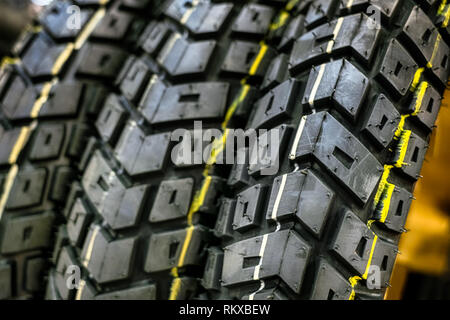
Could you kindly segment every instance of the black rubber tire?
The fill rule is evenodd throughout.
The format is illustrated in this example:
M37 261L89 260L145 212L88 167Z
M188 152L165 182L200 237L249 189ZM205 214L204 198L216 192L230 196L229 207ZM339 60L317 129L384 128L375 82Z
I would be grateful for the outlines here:
M224 199L216 228L216 235L222 238L221 244L211 249L204 280L220 282L220 286L210 287L203 297L211 298L224 297L244 299L383 299L397 254L397 247L411 203L414 186L417 181L448 78L449 41L447 27L450 6L441 1L359 0L317 0L311 2L304 19L306 32L296 40L292 50L282 50L266 76L273 80L274 85L264 89L265 96L256 103L248 122L247 128L282 128L283 138L279 142L280 170L276 177L259 175L260 167L248 173L247 166L234 166L227 184L235 192ZM374 22L368 18L381 17L380 28L372 28Z
M67 203L65 214L67 221L60 229L53 260L56 267L49 274L46 299L188 299L197 297L204 290L197 279L202 278L208 247L216 241L211 232L215 225L219 202L229 170L226 166L184 165L171 163L169 156L175 144L169 141L175 129L194 130L194 120L202 120L204 128L222 129L228 126L244 126L252 101L259 97L259 86L276 51L271 46L272 38L278 37L276 24L284 4L280 1L267 1L263 4L255 1L222 2L224 1L164 1L141 34L137 49L124 64L96 122L97 133L87 145L80 166L82 178L74 184ZM78 289L69 289L66 284L74 267L82 271Z
M101 108L114 78L126 56L121 48L135 42L134 35L145 26L142 20L136 18L133 1L110 1L106 6L98 5L99 1L56 1L25 31L9 56L3 59L0 75L0 299L44 298L46 284L45 280L56 237L57 226L66 220L62 214L72 183L79 175L79 164L88 139L94 134L92 122ZM72 4L80 5L80 28L70 29L66 23L73 11L68 10ZM101 57L108 54L115 57L106 62L101 71L91 76L91 70ZM107 18L120 17L121 21L107 30L99 22L104 13Z

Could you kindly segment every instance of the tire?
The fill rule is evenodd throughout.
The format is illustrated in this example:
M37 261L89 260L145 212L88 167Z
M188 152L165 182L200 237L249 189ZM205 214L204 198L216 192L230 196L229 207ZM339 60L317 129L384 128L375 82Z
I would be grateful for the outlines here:
M127 5L134 1L112 1L106 6L95 4L100 1L76 1L80 6L80 28L70 29L66 21L71 14L70 7L73 3L68 1L57 1L21 36L9 57L3 59L0 74L0 270L0 299L18 299L43 298L45 291L45 282L56 237L57 226L66 220L62 213L73 182L79 175L79 164L88 139L94 134L92 120L98 113L103 104L115 75L126 57L122 48L134 42L133 34L143 27L142 20L133 18L136 14ZM114 29L115 33L105 29L99 21L104 14L108 18L120 16L121 20ZM105 62L102 69L92 75L92 70L105 55L115 57Z
M284 5L277 1L261 4L254 1L225 2L190 1L164 1L140 35L136 50L125 60L95 123L96 132L87 144L80 164L81 178L73 184L65 211L67 222L60 227L53 257L54 268L49 272L46 299L196 299L204 290L200 284L209 247L217 242L212 233L216 220L219 202L230 167L184 163L175 153L175 162L169 161L176 144L170 140L179 128L194 132L194 121L202 121L205 128L244 127L252 104L259 96L259 88L270 62L276 56L269 35L276 37L277 26L271 28L279 19L278 13ZM78 269L82 277L78 287L68 288L67 281L75 283Z
M261 169L246 165L235 165L230 174L228 188L234 190L223 199L215 233L221 240L220 244L211 248L203 282L216 284L207 289L203 296L209 298L226 297L236 299L320 299L326 300L383 299L396 258L398 241L403 232L415 184L418 179L448 77L449 40L447 30L450 7L439 1L339 1L313 0L305 13L304 26L307 31L295 41L292 49L281 49L269 68L266 79L271 79L271 85L261 88L262 98L255 103L246 128L280 129L280 139L271 141L279 158L280 171L274 176L261 176ZM371 18L382 17L379 29L367 15L373 13Z

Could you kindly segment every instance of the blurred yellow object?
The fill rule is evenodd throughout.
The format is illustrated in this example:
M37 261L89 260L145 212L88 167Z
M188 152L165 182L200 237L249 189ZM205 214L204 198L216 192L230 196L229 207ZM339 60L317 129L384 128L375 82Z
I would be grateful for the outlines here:
M387 292L386 299L401 299L403 288L409 271L432 275L442 275L449 271L450 235L450 150L449 146L450 138L450 90L446 90L442 106L436 124L438 128L433 133L430 144L421 173L423 177L417 184L414 193L417 200L412 204L405 228L409 230L400 240L399 248L400 254L398 255L391 280L392 287Z

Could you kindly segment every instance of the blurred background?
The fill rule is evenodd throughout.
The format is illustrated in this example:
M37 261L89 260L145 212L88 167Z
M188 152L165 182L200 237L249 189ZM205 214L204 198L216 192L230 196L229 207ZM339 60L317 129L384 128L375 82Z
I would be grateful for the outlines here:
M431 142L431 147L426 157L424 166L421 173L423 177L417 184L414 195L417 200L413 202L406 225L408 232L403 235L399 247L400 253L397 259L391 281L391 285L386 294L385 299L450 299L450 275L449 270L450 258L450 149L448 145L450 138L450 90L446 90L443 103L437 122L438 130L434 130ZM33 24L33 20L45 6L54 0L0 0L0 58L7 56L13 47L15 40Z

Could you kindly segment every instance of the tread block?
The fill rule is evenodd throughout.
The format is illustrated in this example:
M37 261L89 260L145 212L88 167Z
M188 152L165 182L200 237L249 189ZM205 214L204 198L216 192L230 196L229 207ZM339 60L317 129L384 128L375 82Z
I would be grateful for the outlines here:
M216 45L216 41L199 41L190 43L178 34L174 33L168 40L158 56L157 60L167 71L172 76L181 76L203 74L207 68L214 49Z
M15 180L7 202L6 208L9 210L13 210L38 205L42 202L44 194L47 177L47 172L45 168L40 168L34 170L26 171L22 171L18 173Z
M368 6L372 6L376 8L383 16L389 20L393 17L397 10L400 6L400 0L392 0L388 1L380 0L342 0L344 1L339 1L340 7L341 12L345 10L355 11L360 10ZM366 12L370 14L372 10L369 8Z
M418 108L418 112L416 116L411 119L416 120L420 123L426 127L431 131L435 123L441 106L442 98L438 91L428 84L421 83L418 88L416 94L415 94L408 111L411 113L416 111ZM422 85L427 85L423 98L419 99L419 92ZM419 108L416 107L420 104Z
M259 44L246 41L232 41L229 48L226 56L221 68L222 72L235 73L241 75L248 75L257 58L261 48ZM276 55L275 51L269 47L262 58L256 71L253 75L259 77L263 77L270 63Z
M9 164L9 161L10 155L20 135L21 129L19 128L14 128L10 130L5 130L0 125L0 163L1 165L5 165Z
M379 76L389 84L397 96L402 96L406 94L412 83L415 74L418 68L417 64L402 45L394 38L390 43L380 68L379 72Z
M140 47L147 53L152 55L157 54L164 44L169 36L170 30L167 24L162 22L152 21L146 28L143 33L139 40Z
M228 178L227 184L232 187L235 188L243 187L249 185L250 179L248 172L249 160L249 155L248 148L242 148L237 151L236 161L233 165Z
M304 170L285 175L286 179L276 211L274 213L276 200L279 194L283 177L279 176L274 181L266 215L266 219L274 219L281 220L295 216L317 237L320 238L322 233L335 196L334 192L329 188L310 170Z
M312 3L307 12L305 19L305 23L308 29L309 29L319 24L325 23L333 14L337 5L338 1L334 0L317 0Z
M22 64L27 72L31 77L50 76L53 74L53 67L55 64L57 59L61 54L66 47L66 44L57 44L47 35L43 33L39 33L33 41L27 51L23 54L22 59Z
M288 56L285 54L279 54L276 58L272 60L264 77L261 87L264 90L271 89L277 86L286 80L288 76L287 72L288 68Z
M277 173L279 169L279 159L280 159L288 140L289 134L292 128L286 124L282 124L262 134L253 145L251 145L249 158L250 160L250 165L247 172L251 175L273 175Z
M56 271L53 275L52 279L49 280L49 282L53 281L54 288L59 298L66 300L70 299L75 293L75 289L68 289L67 282L69 274L66 274L67 269L71 266L78 266L74 251L68 246L66 246L61 249L56 266Z
M378 266L380 269L380 280L382 288L386 288L389 284L389 280L391 276L398 250L396 245L390 243L384 240L378 239L376 243L374 251L371 262L371 266Z
M402 30L402 34L419 52L421 57L421 61L424 65L431 59L434 51L434 46L439 35L439 30L435 27L430 19L425 13L419 6L415 6L412 10L407 21Z
M378 97L369 117L364 123L363 131L381 148L385 148L392 140L400 122L400 114L392 103L384 94L380 94Z
M73 11L69 8L73 5L68 1L57 1L59 2L54 2L49 5L40 20L41 23L53 38L60 39L75 38L81 31L84 27L86 23L91 17L93 13L93 9L81 9L77 17L76 22L80 24L75 27L70 25L71 19L73 19Z
M77 73L85 75L106 78L115 78L119 73L128 54L124 51L114 46L102 44L86 44L82 54L83 58L78 68Z
M29 157L31 161L38 160L43 160L57 158L61 151L62 145L64 141L65 135L65 128L64 124L47 124L45 125L40 125L37 129L37 131Z
M83 154L86 150L85 148L88 144L88 137L93 135L91 130L91 126L85 123L78 123L73 126L71 130L69 143L66 152L67 156L76 159L80 159ZM81 166L81 161L80 164Z
M152 73L149 66L142 60L132 57L127 60L116 82L120 83L119 86L122 93L130 102L136 103L141 96L144 90L144 86L148 81Z
M412 132L407 142L407 148L405 156L403 162L404 162L400 170L413 179L418 180L419 176L425 157L426 152L428 148L428 144L423 140L419 136ZM401 148L402 142L402 137L400 137L400 141L399 145L397 149ZM396 152L396 159L393 161L398 161L397 156L399 153L399 149Z
M50 239L52 232L53 221L55 217L54 213L50 212L43 212L45 213L36 214L29 216L9 217L5 218L1 248L1 254L10 254L22 251L31 250L39 248L47 248L50 244Z
M358 272L360 276L364 274L369 258L375 235L353 212L347 211L339 226L339 228L335 238L331 246L331 250L338 256L344 260L348 265L352 267Z
M137 18L133 15L122 11L113 11L105 15L95 28L92 34L92 37L97 37L106 39L119 40L124 38L132 23Z
M323 259L320 263L315 281L313 287L311 296L311 300L349 300L352 290L350 283L332 266Z
M114 151L117 158L122 164L127 172L133 176L139 175L152 172L158 172L162 170L169 152L170 133L164 133L151 135L147 136L138 128L134 122L129 122L125 127Z
M100 284L129 278L132 271L132 262L137 240L136 238L126 238L115 240L108 240L99 226L98 225L91 228L84 244L82 252L83 264L88 270L94 279Z
M40 110L39 117L50 117L69 116L73 116L77 114L81 101L83 90L83 85L80 83L59 83L54 86L51 91L49 99L45 103Z
M138 108L150 124L158 124L175 121L207 119L218 119L223 117L227 104L227 100L229 89L229 84L222 82L209 82L185 84L168 87L158 80L151 82Z
M134 226L137 224L142 208L148 185L143 185L134 187L127 189L122 183L114 172L110 168L97 151L94 155L84 174L82 181L83 186L90 200L109 225L114 229L121 229Z
M153 223L177 219L184 217L188 214L193 191L194 180L191 178L187 178L183 179L162 181L160 185L150 214L149 221Z
M443 39L438 30L428 16L417 6L415 6L412 11L403 29L402 35L418 50L422 64L427 66L436 77L439 78L443 85L447 85L448 75L449 57L448 53L450 49Z
M270 91L255 103L255 108L256 110L250 122L249 128L256 129L270 127L273 123L278 122L290 117L297 98L297 94L298 82L293 79L287 80Z
M233 231L232 229L233 217L235 210L236 205L236 201L232 199L224 198L221 200L221 204L216 223L214 230L214 235L219 238L232 238Z
M95 300L156 300L156 284L150 284L145 286L133 287L128 289L106 293L95 296Z
M220 290L221 288L220 282L224 255L222 251L217 248L213 247L208 249L208 255L207 260L205 265L205 269L201 283L202 287L208 290Z
M44 258L38 257L27 259L25 269L25 290L31 292L35 292L39 291L42 287L42 283L41 282L42 278L42 274L43 274L45 270L45 266L46 262Z
M232 26L232 32L237 33L241 33L254 35L263 37L267 32L269 28L270 24L275 13L273 8L265 5L257 4L246 4L241 10L239 15Z
M21 76L12 72L8 79L8 89L2 94L4 94L1 100L1 106L2 110L6 117L12 120L26 119L30 117L30 114L35 101L38 97L37 89L33 86L25 79Z
M293 146L296 150L290 159L297 159L309 155L313 155L324 166L363 203L366 203L377 185L382 174L383 168L376 158L345 128L332 116L326 112L320 112L307 116L303 130L300 134L297 146Z
M145 261L144 270L149 273L168 270L176 266L179 260L187 233L187 229L181 229L183 230L178 230L155 234L152 235L149 241L149 245ZM200 254L203 247L203 240L206 235L206 230L199 226L194 226L192 232L192 236L187 250L184 254L183 266L199 265L201 258Z
M282 36L278 47L280 51L288 51L293 45L296 39L300 37L304 32L305 26L305 16L301 15L298 15L298 16L291 20L284 31Z
M412 194L406 190L396 186L390 201L388 211L384 224L386 227L394 231L402 232L405 224L408 212L412 202ZM382 202L377 207L375 214L375 218L379 220L382 207Z
M81 102L81 109L86 110L88 115L97 115L102 107L107 95L108 90L107 92L106 88L100 85L89 83L84 83L84 94L83 99Z
M261 220L261 214L260 214L263 204L263 198L267 190L267 186L259 184L245 190L237 195L237 200L235 209L234 214L233 226L233 230L237 231L242 232L251 228L258 226Z
M11 282L13 278L12 273L13 275L13 271L11 265L7 263L7 261L2 260L4 261L0 261L0 299L7 299L11 297L12 295L12 284Z
M70 241L73 246L77 247L81 245L89 225L92 215L86 208L81 198L77 198L72 207L68 218L67 227L67 233Z
M358 58L367 64L372 60L380 35L380 30L372 29L368 27L368 23L369 18L363 14L356 14L350 16L334 20L328 24L325 24L309 32L304 34L295 42L290 61L291 68L290 69L291 73L308 68L319 60L327 58L331 54L346 51L351 51ZM338 27L339 29L336 35L334 35ZM336 25L341 24L340 28Z
M199 2L194 8L194 9L186 21L183 18L181 21L192 33L196 35L217 34L222 28L233 7L233 3L219 3L215 4L204 2Z
M224 262L222 274L222 285L229 286L244 283L275 276L279 276L291 289L298 293L300 290L306 266L310 259L311 247L293 231L287 230L283 230L265 235L243 240L228 246L224 250ZM260 255L260 249L266 236L265 248L262 258ZM258 279L254 277L257 266L259 267ZM259 261L257 264L250 262Z
M112 146L114 146L118 139L121 131L125 124L128 114L119 101L118 96L111 94L107 99L101 112L100 113L95 125L103 141L107 142Z
M369 82L368 78L349 62L344 59L331 62L311 70L308 80L307 87L304 94L303 102L304 106L312 104L314 107L329 104L329 100L333 102L339 110L354 121L363 105L369 89ZM319 76L319 69L325 68L326 77L321 79L315 95L311 97L313 91ZM348 95L348 88L352 88L352 94Z
M64 203L70 189L70 184L76 177L75 172L72 167L65 165L57 166L55 169L52 180L52 184L48 198L56 202Z

